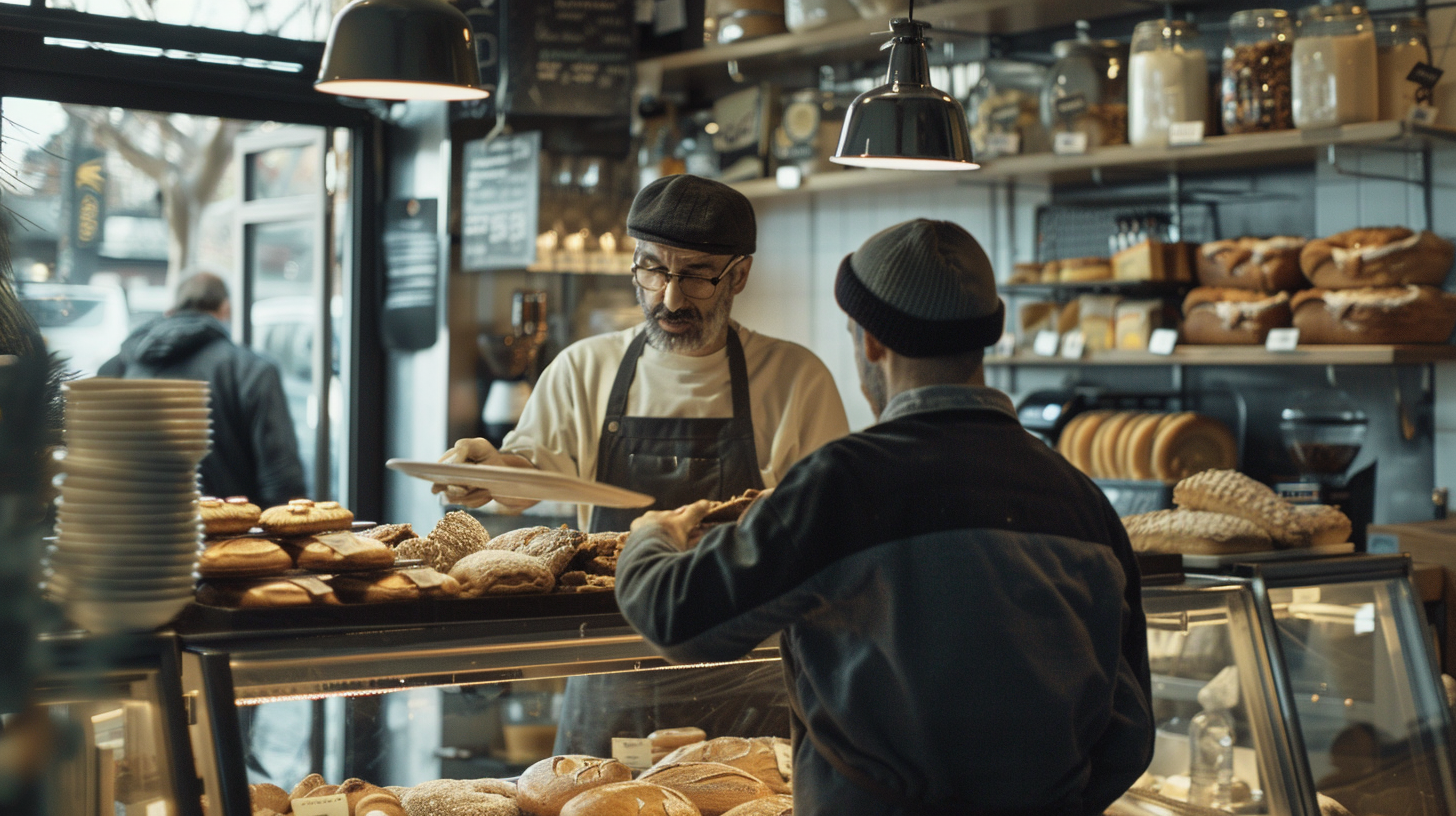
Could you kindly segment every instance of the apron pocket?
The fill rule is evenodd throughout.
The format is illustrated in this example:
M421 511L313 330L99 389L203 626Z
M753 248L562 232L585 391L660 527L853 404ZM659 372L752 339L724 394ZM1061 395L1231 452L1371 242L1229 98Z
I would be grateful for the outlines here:
M722 474L721 460L714 458L701 458L634 453L629 455L628 467L634 489L659 498L655 509L673 509L700 499L719 499L721 494Z

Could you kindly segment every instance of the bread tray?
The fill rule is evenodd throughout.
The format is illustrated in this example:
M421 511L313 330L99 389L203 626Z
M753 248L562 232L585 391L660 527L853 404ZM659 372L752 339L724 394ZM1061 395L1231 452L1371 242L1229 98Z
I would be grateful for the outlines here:
M1223 570L1238 564L1262 562L1303 560L1331 556L1350 554L1355 551L1355 545L1349 542L1341 544L1246 553L1215 555L1202 555L1182 554L1184 570Z

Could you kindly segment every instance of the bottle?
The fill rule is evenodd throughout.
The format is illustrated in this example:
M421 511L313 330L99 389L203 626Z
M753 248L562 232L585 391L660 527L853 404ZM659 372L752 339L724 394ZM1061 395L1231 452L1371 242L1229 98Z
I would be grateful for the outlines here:
M1190 784L1188 798L1189 804L1228 810L1231 805L1233 778L1235 731L1230 710L1238 704L1240 696L1237 667L1231 665L1225 667L1198 692L1198 700L1203 710L1191 719L1189 727Z

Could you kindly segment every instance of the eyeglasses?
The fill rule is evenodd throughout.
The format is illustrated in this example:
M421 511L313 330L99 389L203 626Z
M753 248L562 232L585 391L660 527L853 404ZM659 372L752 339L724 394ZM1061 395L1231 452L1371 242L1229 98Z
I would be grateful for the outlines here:
M717 276L710 278L674 273L663 267L651 268L633 264L632 272L635 283L643 289L649 291L661 291L666 288L671 278L677 278L682 294L693 299L706 299L713 295L719 283L743 256L734 256Z

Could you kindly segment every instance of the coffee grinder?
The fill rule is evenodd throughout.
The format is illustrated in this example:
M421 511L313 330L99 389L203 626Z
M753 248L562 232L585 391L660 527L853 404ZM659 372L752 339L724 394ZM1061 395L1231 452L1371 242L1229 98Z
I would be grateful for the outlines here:
M1346 474L1362 448L1368 429L1368 417L1344 391L1328 392L1300 392L1281 413L1280 432L1284 445L1299 474L1297 480L1277 483L1274 490L1293 504L1327 504L1336 506L1349 516L1353 525L1352 541L1360 552L1364 550L1365 530L1373 516L1375 464L1352 474Z

